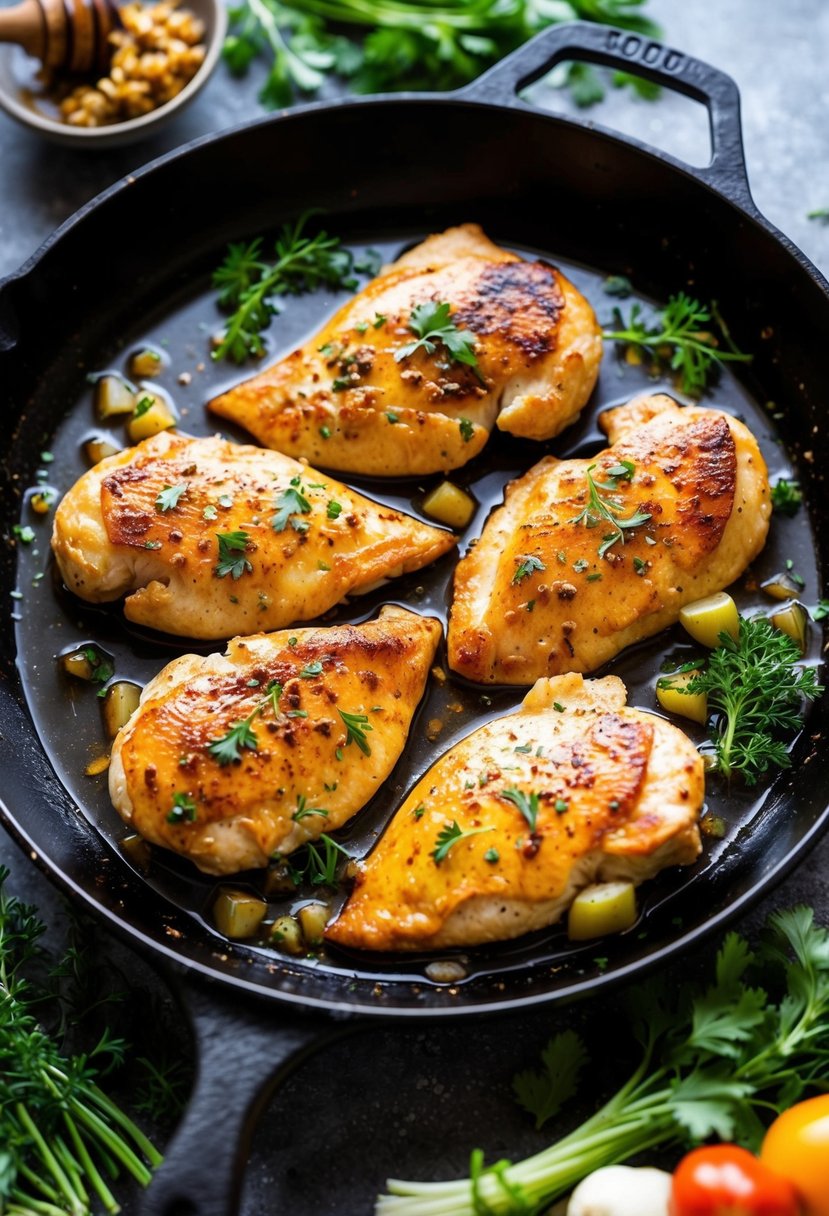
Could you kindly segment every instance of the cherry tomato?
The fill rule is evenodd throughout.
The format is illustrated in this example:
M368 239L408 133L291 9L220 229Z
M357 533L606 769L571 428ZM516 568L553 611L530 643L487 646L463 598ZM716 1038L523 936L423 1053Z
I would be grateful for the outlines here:
M803 1216L829 1216L829 1093L798 1103L778 1117L769 1128L761 1149L761 1159L770 1168L784 1175L791 1181L803 1207Z
M799 1206L792 1184L777 1174L746 1150L734 1145L724 1144L695 1149L682 1160L673 1175L668 1216L799 1216Z

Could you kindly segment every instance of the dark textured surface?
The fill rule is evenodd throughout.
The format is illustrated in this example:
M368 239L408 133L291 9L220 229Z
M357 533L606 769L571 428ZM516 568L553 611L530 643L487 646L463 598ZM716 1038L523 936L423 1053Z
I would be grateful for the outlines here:
M614 1040L618 1018L594 1001L574 1010L410 1030L372 1028L332 1045L297 1069L269 1105L255 1137L241 1207L246 1216L286 1213L302 1216L370 1212L371 1197L389 1172L404 1177L445 1177L465 1171L470 1148L479 1144L490 1158L519 1155L542 1146L548 1137L535 1135L510 1099L510 1078L533 1059L552 1029L585 1019L596 1038ZM822 0L795 0L784 8L774 0L739 0L714 8L708 0L653 0L648 9L663 20L670 42L731 72L742 90L747 161L754 197L761 210L797 242L825 272L829 269L829 228L806 220L806 211L829 204L829 158L826 153L824 52L829 43L829 11ZM163 151L197 135L236 123L256 112L254 82L228 82L221 68L198 102L159 142L106 155L76 154L40 143L0 115L0 274L13 270L72 210L122 174ZM614 93L590 117L701 163L706 159L705 121L699 106L668 95L651 107ZM804 865L739 926L749 932L769 909L802 901L814 904L824 921L829 920L829 842L825 840ZM1 839L0 859L13 867L13 888L38 902L50 917L62 915L49 887L7 840ZM229 1130L220 1117L211 1133L219 1144ZM536 94L560 107L562 98L538 88ZM603 1079L600 1070L591 1077L597 1093ZM275 1031L282 1015L272 1010Z

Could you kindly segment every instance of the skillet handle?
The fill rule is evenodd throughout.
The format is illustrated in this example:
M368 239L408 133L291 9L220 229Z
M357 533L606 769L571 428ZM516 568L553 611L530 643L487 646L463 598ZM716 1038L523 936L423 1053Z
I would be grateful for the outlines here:
M644 35L589 22L573 22L554 26L545 30L455 94L461 98L529 109L516 95L562 61L573 57L616 69L630 71L704 104L708 111L712 154L710 164L692 171L732 201L752 212L756 210L751 196L743 146L739 91L733 79L718 69ZM593 127L597 124L577 119L567 119ZM624 136L627 142L638 143Z
M236 994L181 976L170 980L191 1020L197 1048L197 1072L190 1101L140 1206L141 1216L236 1216L244 1172L256 1123L272 1092L307 1057L338 1038L362 1028L356 1020L343 1025L301 1010L295 1013L254 1002L248 994Z

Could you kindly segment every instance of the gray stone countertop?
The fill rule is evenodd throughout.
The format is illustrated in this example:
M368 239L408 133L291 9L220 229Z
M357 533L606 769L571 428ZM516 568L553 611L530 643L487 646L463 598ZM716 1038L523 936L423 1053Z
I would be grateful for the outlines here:
M370 1213L374 1195L386 1176L442 1178L466 1173L470 1148L482 1146L489 1161L505 1156L516 1159L543 1146L547 1138L536 1133L512 1101L509 1084L515 1071L534 1062L549 1034L570 1022L572 1014L535 1011L519 1016L410 1029L374 1027L309 1059L282 1087L266 1109L254 1138L242 1199L243 1216L321 1216ZM805 218L808 211L829 206L829 143L827 139L829 6L824 0L732 0L726 4L703 0L650 0L646 11L662 23L669 43L731 73L741 89L746 154L753 193L759 208L825 271L829 273L829 226ZM77 207L136 166L197 136L233 125L258 113L255 79L232 81L221 66L191 109L153 141L118 151L89 155L51 146L0 115L0 275L13 271ZM706 159L706 124L701 107L671 94L649 105L614 91L589 117L701 164ZM829 837L796 872L735 927L749 933L772 908L808 902L829 921ZM39 904L48 918L61 918L60 904L52 889L9 840L0 834L0 862L12 868L11 888ZM614 1034L616 1019L595 1001L583 1004L578 1013L598 1035ZM566 98L538 85L533 96L542 104L566 109ZM139 1211L132 1200L124 1210Z

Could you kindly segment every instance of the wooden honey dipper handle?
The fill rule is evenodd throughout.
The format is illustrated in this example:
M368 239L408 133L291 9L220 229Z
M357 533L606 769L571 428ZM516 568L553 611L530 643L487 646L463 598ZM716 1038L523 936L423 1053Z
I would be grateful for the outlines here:
M104 70L109 62L110 52L107 36L120 24L116 8L111 0L22 0L15 7L0 9L0 42L17 43L29 54L41 60L45 67L79 73Z

